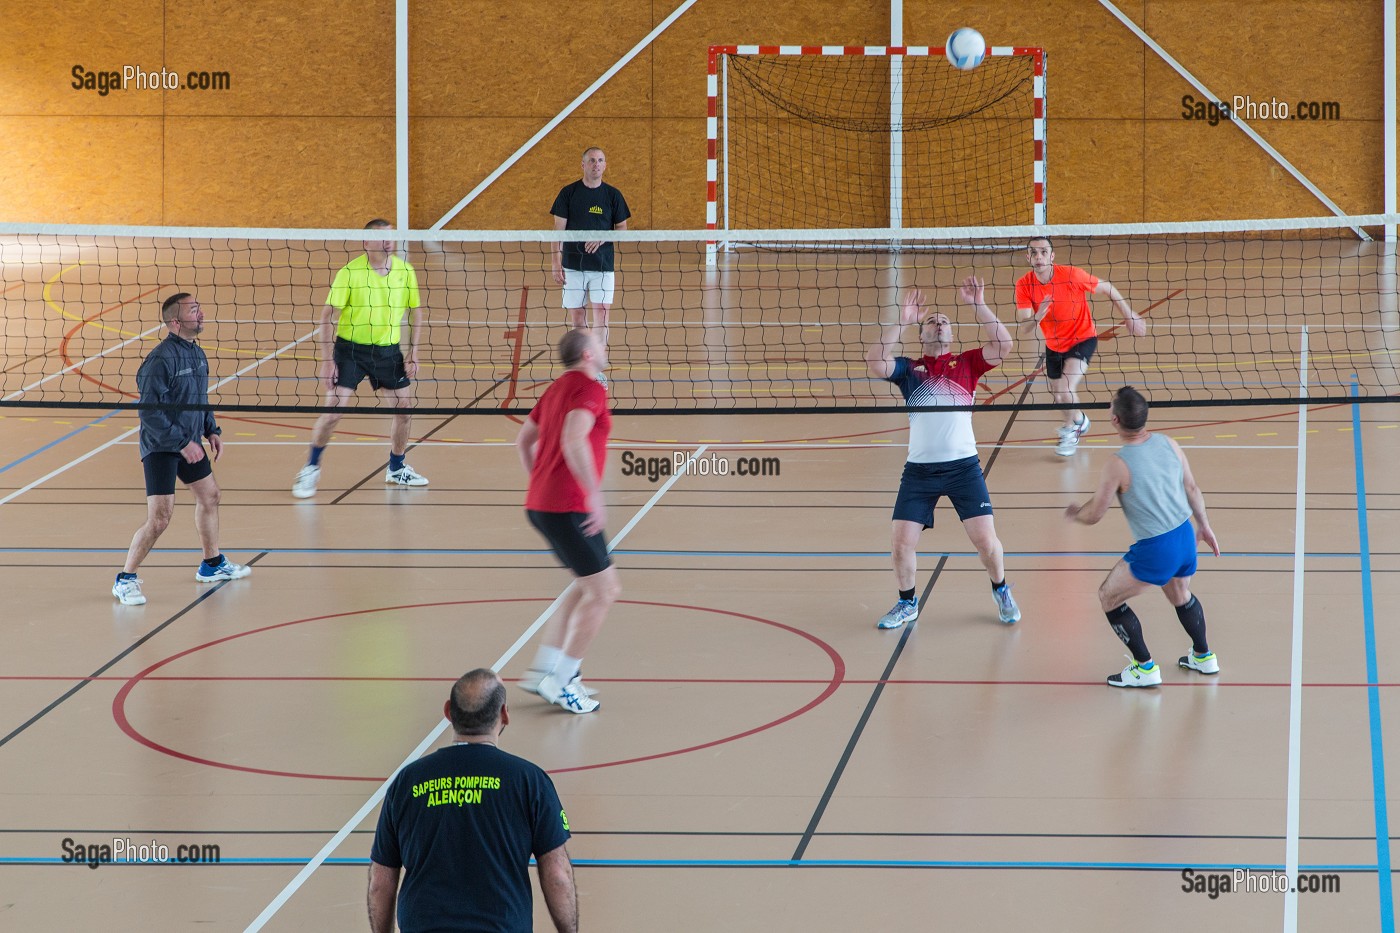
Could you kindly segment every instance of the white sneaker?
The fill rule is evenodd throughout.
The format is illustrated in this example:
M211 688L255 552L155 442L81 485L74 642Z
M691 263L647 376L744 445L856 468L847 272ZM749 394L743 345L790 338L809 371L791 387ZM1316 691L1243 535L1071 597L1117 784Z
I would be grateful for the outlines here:
M582 686L576 675L568 684L562 684L552 671L541 679L538 686L538 695L572 713L583 714L592 712L600 706L599 702L585 695L579 688Z
M122 605L143 605L147 601L141 589L141 582L139 578L117 579L112 588L112 594Z
M539 669L531 668L517 682L517 686L521 689L532 694L540 695L540 682L547 673ZM586 696L591 697L597 694L597 690L583 684L579 675L575 675L572 684Z
M1140 666L1129 656L1131 663L1121 673L1110 675L1107 679L1108 685L1115 687L1146 688L1160 685L1162 681L1160 664L1154 664L1150 670L1146 670Z
M230 561L225 557L216 567L212 567L202 562L196 572L195 579L201 583L211 583L244 578L251 574L251 567L236 564Z
M321 471L319 466L306 465L298 473L291 490L293 496L297 498L308 498L314 496L318 488L319 476Z
M1214 652L1210 652L1204 656L1198 656L1192 651L1179 659L1179 668L1194 670L1203 674L1211 675L1218 674L1220 670L1217 657Z
M1054 452L1060 456L1067 457L1075 454L1079 441L1079 434L1075 427L1060 427L1058 431L1058 442Z
M427 478L416 472L412 467L405 463L400 469L387 471L385 477L385 483L395 485L407 487L417 487L426 486L430 483Z

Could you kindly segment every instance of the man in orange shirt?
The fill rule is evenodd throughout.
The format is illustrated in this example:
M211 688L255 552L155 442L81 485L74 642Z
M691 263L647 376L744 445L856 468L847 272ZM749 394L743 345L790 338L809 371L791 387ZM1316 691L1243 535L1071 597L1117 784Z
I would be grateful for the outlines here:
M1088 294L1106 295L1122 314L1127 332L1132 336L1145 336L1146 324L1112 283L1098 278L1074 266L1054 264L1053 246L1048 238L1038 237L1029 241L1026 251L1031 271L1018 280L1015 293L1017 311L1022 331L1029 331L1032 323L1038 324L1045 340L1045 370L1055 402L1066 405L1055 453L1065 457L1075 454L1080 437L1089 429L1090 419L1078 407L1077 388L1097 347L1097 332L1087 299Z

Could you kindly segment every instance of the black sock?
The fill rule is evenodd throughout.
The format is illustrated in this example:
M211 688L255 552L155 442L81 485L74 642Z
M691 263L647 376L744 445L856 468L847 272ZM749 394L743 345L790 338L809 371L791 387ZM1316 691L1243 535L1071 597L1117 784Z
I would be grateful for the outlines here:
M916 588L910 588L906 590L899 590L899 599L903 601L913 601L915 597Z
M1006 584L1004 576L1001 581L997 582L992 582L991 585L993 591L1001 590Z
M133 579L137 578L137 573L118 572L116 576L116 581L120 582L127 579Z
M203 558L203 564L211 568L219 566L224 560L222 553L220 553L211 558Z
M1192 640L1194 653L1199 657L1210 653L1207 641L1204 610L1194 593L1191 598L1186 604L1176 607L1177 616L1183 628Z
M1116 609L1105 613L1109 623L1122 642L1128 647L1135 661L1139 664L1145 664L1153 659L1145 643L1139 619L1126 603Z

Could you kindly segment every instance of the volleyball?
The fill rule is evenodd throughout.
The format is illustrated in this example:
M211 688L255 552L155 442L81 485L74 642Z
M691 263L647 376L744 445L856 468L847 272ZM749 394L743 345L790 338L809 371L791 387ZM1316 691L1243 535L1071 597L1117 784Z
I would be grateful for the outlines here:
M986 55L986 43L981 34L974 29L964 27L956 30L948 37L945 47L945 54L949 62L955 67L961 70L970 70L980 65Z

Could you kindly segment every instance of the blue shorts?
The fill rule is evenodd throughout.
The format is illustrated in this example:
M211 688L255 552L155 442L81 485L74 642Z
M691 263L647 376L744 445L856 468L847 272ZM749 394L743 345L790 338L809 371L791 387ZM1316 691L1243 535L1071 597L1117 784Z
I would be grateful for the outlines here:
M934 526L933 510L940 497L945 496L949 498L961 520L993 513L979 458L974 456L959 460L937 463L906 462L893 512L893 519L919 523L926 529Z
M1134 577L1142 582L1157 586L1163 586L1174 578L1193 576L1197 568L1196 535L1192 524L1189 518L1174 530L1135 542L1124 557Z

